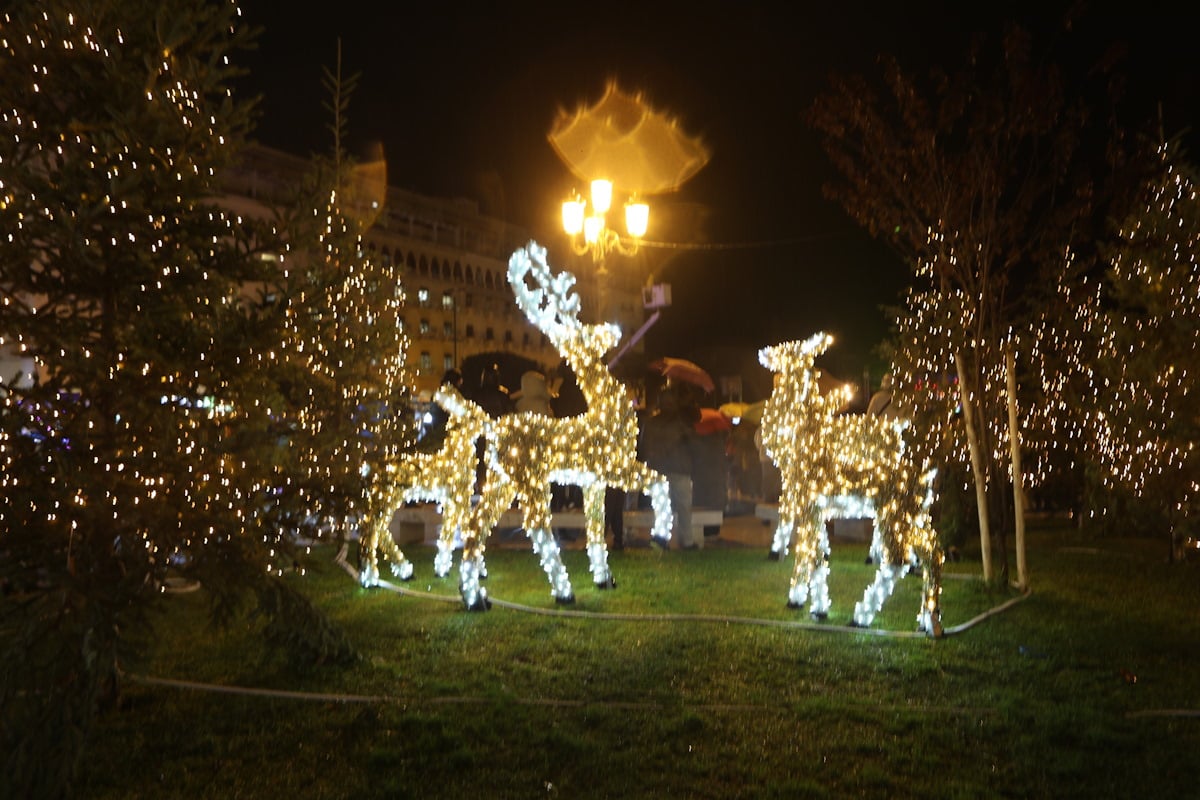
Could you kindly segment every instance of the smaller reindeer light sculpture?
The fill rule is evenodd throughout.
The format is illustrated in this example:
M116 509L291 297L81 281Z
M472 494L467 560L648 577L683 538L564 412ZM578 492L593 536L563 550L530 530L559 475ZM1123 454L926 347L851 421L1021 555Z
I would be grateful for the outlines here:
M455 537L463 535L469 524L477 458L476 440L490 432L490 417L477 405L466 401L456 389L443 385L435 395L435 401L449 413L443 446L436 452L415 452L389 468L387 493L382 506L387 512L373 522L363 547L360 581L366 587L379 582L379 556L381 552L389 558L395 576L407 581L413 576L413 567L392 538L389 525L397 508L416 499L437 502L442 508L442 521L434 567L438 577L444 577L452 566Z
M854 608L853 625L868 627L914 559L920 560L924 575L923 597L917 627L933 636L940 635L940 579L942 559L930 517L935 472L926 465L914 463L914 452L905 446L902 423L876 417L837 414L849 398L849 387L822 395L813 366L816 358L832 343L832 337L822 333L803 341L793 341L760 350L760 363L776 373L774 390L763 411L762 426L764 444L780 470L782 483L778 525L771 551L782 555L794 535L796 552L788 605L797 608L810 601L810 614L823 619L829 612L827 520L843 516L873 516L875 531L870 552L879 565L874 581Z

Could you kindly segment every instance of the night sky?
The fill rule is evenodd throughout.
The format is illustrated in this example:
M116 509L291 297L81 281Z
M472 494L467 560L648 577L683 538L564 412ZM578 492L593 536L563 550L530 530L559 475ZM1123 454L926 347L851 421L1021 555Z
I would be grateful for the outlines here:
M388 161L389 184L436 196L475 198L484 212L524 226L554 253L566 244L559 230L559 204L578 183L546 140L558 111L598 101L610 79L678 118L686 132L701 137L713 153L710 163L676 193L651 198L651 239L668 243L647 256L659 280L671 283L674 303L647 338L649 351L690 357L714 345L760 346L825 330L838 337L826 367L847 377L859 377L888 326L880 305L898 301L909 268L863 232L820 189L834 175L803 115L832 72L876 75L875 56L888 52L911 70L933 62L955 67L971 32L997 33L1009 18L1049 31L1068 4L1046 3L963 3L512 3L380 4L348 0L309 7L271 3L246 4L247 21L263 28L258 49L243 60L251 73L239 89L263 94L258 140L299 155L328 152L331 146L321 68L334 66L340 36L344 73L362 73L348 113L352 152L379 142ZM1114 40L1129 44L1122 68L1129 77L1132 114L1148 114L1162 100L1167 133L1180 132L1200 105L1200 81L1187 26L1164 6L1140 3L1118 16L1107 3L1087 11L1053 55L1067 61L1094 56Z

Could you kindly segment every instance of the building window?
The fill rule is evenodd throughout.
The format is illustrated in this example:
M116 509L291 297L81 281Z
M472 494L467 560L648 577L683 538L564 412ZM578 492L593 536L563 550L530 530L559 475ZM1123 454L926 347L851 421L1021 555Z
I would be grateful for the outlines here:
M475 337L475 332L473 324L467 324L465 327L465 338L471 339Z
M514 340L513 334L511 330L506 330L504 336L504 343L507 345L511 345Z
M454 334L453 325L450 321L443 322L443 336L448 339L453 338Z
M464 306L470 309L473 305L473 295L470 293L466 293L464 296Z
M443 361L443 371L449 370L454 368L454 357L450 354L444 354Z
M485 331L485 341L493 341L495 337L493 329L489 326Z
M522 346L528 348L530 345L530 335L527 331L523 333L522 340Z
M454 298L452 292L447 291L442 294L442 308L446 310L452 310L454 307Z
M427 370L432 369L432 359L431 354L427 351L422 351L420 354L419 368L422 370Z
M428 319L421 319L419 325L419 334L425 336L430 334L431 328L430 323Z
M418 288L417 297L418 303L420 307L429 307L430 294L428 289L424 287Z

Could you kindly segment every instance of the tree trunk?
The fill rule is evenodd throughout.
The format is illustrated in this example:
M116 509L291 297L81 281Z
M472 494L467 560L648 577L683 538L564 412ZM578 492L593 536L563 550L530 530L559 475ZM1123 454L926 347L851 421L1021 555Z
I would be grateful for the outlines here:
M1028 585L1027 580L1025 543L1025 516L1023 489L1023 477L1020 447L1020 430L1018 426L1018 415L1016 393L1015 356L1010 343L1005 350L1010 451L1011 455L1014 499L1014 523L1017 566L1017 586L1024 590Z
M984 581L989 584L992 579L991 540L985 477L975 423L975 415L972 408L972 402L966 381L966 371L961 353L955 353L955 361L959 382L959 388L975 486L980 533L982 567Z

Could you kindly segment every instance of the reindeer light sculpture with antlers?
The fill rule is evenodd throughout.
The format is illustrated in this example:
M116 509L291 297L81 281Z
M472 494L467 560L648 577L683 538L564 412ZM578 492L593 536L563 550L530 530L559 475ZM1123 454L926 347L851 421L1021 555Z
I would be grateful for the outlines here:
M780 470L782 482L778 525L772 545L772 554L782 554L795 534L796 554L787 605L797 608L810 601L810 613L816 618L826 618L829 609L827 520L842 516L873 517L875 531L870 552L879 565L874 581L854 608L853 625L868 627L899 580L906 574L914 558L921 563L924 579L922 602L917 627L934 637L941 634L939 597L942 559L930 517L935 471L919 461L903 437L903 423L876 417L836 414L848 399L849 388L821 395L813 366L816 358L830 346L833 337L820 333L806 340L788 342L759 350L761 364L776 373L774 390L766 404L762 419L763 441Z
M486 594L477 581L483 570L484 539L515 500L522 509L525 529L549 579L556 602L571 603L575 596L551 529L551 483L580 485L584 490L588 560L595 585L602 588L616 586L608 564L604 528L603 496L606 485L648 494L655 514L652 535L669 540L673 521L666 478L636 459L638 428L636 413L623 386L612 375L602 357L619 342L620 329L610 324L586 325L579 321L580 299L573 289L576 277L568 272L553 273L546 261L546 249L533 242L510 257L508 276L517 304L532 324L544 332L573 371L587 402L587 412L574 417L552 418L532 413L509 414L492 422L488 451L491 458L480 499L463 545L461 590L466 607L478 611L488 607Z
M435 401L450 414L443 446L436 452L415 452L389 468L387 495L382 506L387 512L374 522L363 545L359 579L364 587L379 583L379 555L386 555L396 576L407 581L413 576L413 566L396 544L390 532L389 524L397 508L410 501L425 500L438 503L443 511L434 568L439 578L447 575L452 565L455 537L463 535L470 522L477 456L476 441L480 436L488 438L492 419L477 405L466 401L456 389L443 385L435 395Z

